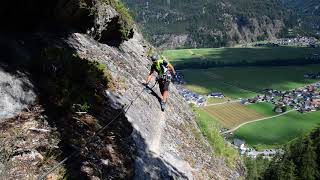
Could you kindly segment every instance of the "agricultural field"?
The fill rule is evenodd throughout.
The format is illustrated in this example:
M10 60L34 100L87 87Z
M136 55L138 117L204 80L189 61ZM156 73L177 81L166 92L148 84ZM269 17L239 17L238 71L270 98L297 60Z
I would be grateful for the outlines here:
M270 103L262 102L263 103L258 103L246 105L246 107L255 111L259 113L264 115L265 116L269 117L279 114L273 111L274 108L274 105Z
M230 147L226 144L224 139L219 132L219 124L204 110L200 108L194 108L194 112L197 118L197 124L202 133L207 139L209 143L213 148L215 153L226 158L228 164L234 164L235 160L239 157L237 151Z
M265 117L264 115L239 103L227 103L225 104L213 106L208 106L204 107L204 110L211 116L220 123L223 127L231 129L245 122L246 122L259 119Z
M263 89L267 88L271 88L281 90L290 90L298 87L302 87L307 84L310 84L316 82L316 80L306 79L304 78L304 74L309 73L315 73L320 71L320 65L308 65L306 66L296 66L264 67L252 67L218 68L214 68L207 71L209 75L213 73L215 77L220 77L221 81L227 82L235 86L252 91L257 91L259 92Z
M212 92L222 92L228 97L235 99L245 97L252 97L256 95L256 93L234 86L231 84L222 82L219 78L221 77L216 77L208 71L190 70L185 70L181 72L184 74L185 79L187 83L186 87L191 90L200 94L204 94L204 95L208 94Z
M210 97L212 98L208 98L207 101L207 105L209 105L221 103L227 102L227 101L232 99L228 98L216 98Z
M243 126L234 132L234 136L237 138L243 139L250 145L255 147L264 146L270 146L281 145L286 143L294 139L300 135L310 132L314 128L320 125L320 111L302 114L296 111L294 111L282 116L267 120L251 123ZM258 110L261 112L266 110Z
M223 92L228 97L235 99L252 97L266 88L271 88L279 90L288 90L304 86L316 82L316 80L307 79L303 78L305 73L316 72L320 71L320 65L309 65L305 66L292 66L270 67L238 67L216 68L201 70L197 69L191 70L183 70L181 71L184 75L187 82L187 87L193 91L202 94L207 94L213 92Z
M227 97L221 99L209 98L208 104L212 104L221 103L229 100L237 100L241 98L250 98L260 94L263 89L270 88L280 90L289 90L305 86L316 82L320 80L305 79L303 74L320 72L320 65L288 66L278 66L249 66L227 67L218 67L202 69L192 68L194 67L180 69L187 83L186 87L195 92L206 95L215 92L222 92ZM276 48L228 48L206 49L192 49L165 51L164 55L168 57L175 66L187 62L216 61L220 61L225 64L244 61L253 62L275 60L285 62L299 59L307 61L305 58L311 54L320 54L320 48L315 49L307 48L285 47L280 47ZM241 127L234 132L234 137L244 139L250 146L267 148L281 145L292 140L300 135L308 132L320 124L320 112L315 112L302 114L298 112L294 111L282 116L247 124ZM239 103L228 103L204 107L198 110L204 124L199 124L208 134L210 130L207 126L212 123L231 129L243 123L259 119L276 115L273 111L273 105L268 103L257 103L244 106Z
M320 65L306 65L304 66L269 66L265 67L261 66L252 67L246 67L242 66L238 67L218 67L206 69L199 69L191 67L187 69L180 69L185 76L185 80L187 81L187 87L191 90L200 94L207 94L213 92L222 92L228 97L233 99L253 97L263 89L267 88L271 88L279 90L288 90L307 85L316 81L305 79L303 75L306 73L314 72L318 72L320 68ZM162 52L174 65L190 61L199 61L203 60L208 61L220 61L226 64L244 60L251 62L274 60L281 62L281 60L300 59L303 61L307 61L305 58L313 54L320 54L320 48L294 47L286 47L264 48L259 47L257 48L217 48L169 50Z
M227 64L232 63L244 61L251 62L263 61L278 60L285 60L304 59L309 56L315 53L320 54L320 48L296 47L277 47L273 48L259 47L254 48L214 48L192 49L166 50L162 54L167 57L174 65L178 65L184 63L207 61L223 62Z

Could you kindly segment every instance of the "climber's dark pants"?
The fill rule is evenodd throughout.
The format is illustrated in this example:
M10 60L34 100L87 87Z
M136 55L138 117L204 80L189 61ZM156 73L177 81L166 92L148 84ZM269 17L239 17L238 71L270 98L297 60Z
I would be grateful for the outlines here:
M169 91L169 89L170 81L166 81L161 79L162 80L158 80L159 86L160 91L163 96L164 91Z

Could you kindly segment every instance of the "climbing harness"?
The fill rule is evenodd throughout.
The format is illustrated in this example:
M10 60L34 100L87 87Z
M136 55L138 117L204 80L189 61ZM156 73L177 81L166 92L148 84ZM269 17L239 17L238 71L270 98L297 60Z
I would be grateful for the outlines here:
M130 103L126 104L122 107L122 111L118 114L116 115L114 119L113 119L99 130L94 134L89 139L85 145L85 146L91 143L95 138L98 135L108 128L111 124L119 118L121 114L126 114L133 104L142 94L142 93L148 89L153 89L156 85L158 82L156 81L154 85L151 87L147 87L149 86L144 87L133 100L130 101ZM53 172L59 167L72 157L78 155L80 152L81 148L74 150L72 153L61 161L48 171L39 177L38 180L44 180L49 174Z
M159 75L161 75L166 74L168 70L168 66L169 62L162 56L161 55L160 59L157 60L155 66L156 69Z
M166 103L165 102L161 102L161 110L164 112L166 109Z

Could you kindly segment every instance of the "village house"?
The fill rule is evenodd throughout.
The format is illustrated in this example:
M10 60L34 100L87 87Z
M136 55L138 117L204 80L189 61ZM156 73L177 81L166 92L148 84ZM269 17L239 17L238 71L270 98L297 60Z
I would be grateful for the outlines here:
M179 93L184 99L186 102L190 104L190 103L195 104L195 105L201 107L199 106L204 106L206 102L206 100L204 96L200 95L197 94L189 90L184 88L184 87L180 85L176 85L176 87Z
M247 99L243 99L239 102L244 105L250 104L249 103L249 101Z
M245 144L245 141L235 138L233 141L233 144L240 149L240 148L244 148Z
M276 150L272 149L268 149L263 151L257 151L253 149L249 149L249 151L245 153L246 156L251 158L255 159L259 156L262 156L264 158L269 158L274 156L278 153L283 154L284 152L284 151L280 149Z
M209 93L208 97L219 98L224 98L224 94L221 92L214 92L210 94Z
M175 84L180 85L186 84L186 80L185 82L184 77L183 75L180 71L176 71L176 76L177 77L173 78L172 82Z

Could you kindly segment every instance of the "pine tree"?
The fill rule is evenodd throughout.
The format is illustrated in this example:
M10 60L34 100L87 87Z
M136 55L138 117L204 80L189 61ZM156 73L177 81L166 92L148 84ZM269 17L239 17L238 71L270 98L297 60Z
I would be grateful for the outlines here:
M293 180L297 179L296 172L296 167L292 160L286 160L284 163L284 169L283 167L284 172L283 176L279 179L288 180Z
M256 164L255 160L248 158L246 158L245 161L247 169L247 175L246 179L249 180L256 180L257 176L258 176Z
M314 144L312 145L315 147L315 151L317 155L317 164L319 168L320 164L320 127L318 128L311 134L311 138ZM318 177L319 178L320 178L319 174Z
M280 173L279 170L281 166L281 160L282 156L279 154L274 157L274 158L270 163L265 172L263 176L263 179L269 180L270 179L274 180L278 179L279 175L278 174Z
M287 147L285 152L286 159L289 159L293 161L293 162L296 166L297 172L302 166L302 162L303 158L302 155L305 151L305 146L303 137L299 137L301 138L296 139L294 143L293 143L288 146Z
M263 179L263 175L266 170L267 166L268 168L269 160L264 158L262 157L264 156L258 156L256 160L256 163L257 175L256 179Z
M302 155L301 162L301 168L297 171L299 171L299 178L306 180L314 180L317 178L318 174L318 169L316 161L317 156L315 152L315 148L311 145L313 145L310 137L308 135L305 139L304 146L305 144L304 151L301 155Z

